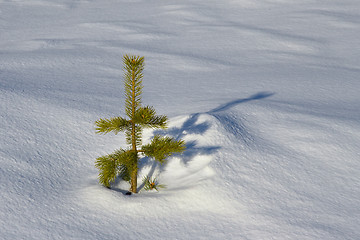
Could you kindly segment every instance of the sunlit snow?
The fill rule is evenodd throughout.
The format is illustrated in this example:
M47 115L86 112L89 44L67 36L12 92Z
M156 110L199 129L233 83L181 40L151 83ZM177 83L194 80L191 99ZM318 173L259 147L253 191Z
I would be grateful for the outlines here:
M360 1L356 0L216 0L0 0L0 239L280 239L325 240L360 239L360 47ZM141 192L130 196L124 195L130 185L118 181L111 190L98 184L95 159L126 145L124 135L95 135L94 123L97 119L124 115L122 57L125 53L145 56L143 104L154 106L158 113L170 117L169 128L159 133L186 140L188 149L183 154L172 157L166 165L158 165L144 159L138 179L150 173L168 187L157 192ZM144 140L149 141L155 132L144 131Z

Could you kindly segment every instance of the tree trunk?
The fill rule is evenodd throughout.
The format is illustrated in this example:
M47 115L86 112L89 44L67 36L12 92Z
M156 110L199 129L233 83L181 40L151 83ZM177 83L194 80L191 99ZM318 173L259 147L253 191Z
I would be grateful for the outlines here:
M130 191L134 193L137 193L137 168L131 173L131 186Z
M134 160L134 165L132 166L135 166L131 173L130 177L131 179L131 186L130 191L134 193L137 193L137 176L138 168L137 164L138 159L138 155L136 143L135 125L133 122L132 127L132 151L134 151L135 152L133 162Z
M133 67L132 72L132 150L136 153L134 159L136 165L135 169L132 170L131 175L131 186L130 191L134 193L137 193L137 159L138 155L137 151L136 142L136 125L134 121L136 108L135 103L136 99L135 98L135 67Z

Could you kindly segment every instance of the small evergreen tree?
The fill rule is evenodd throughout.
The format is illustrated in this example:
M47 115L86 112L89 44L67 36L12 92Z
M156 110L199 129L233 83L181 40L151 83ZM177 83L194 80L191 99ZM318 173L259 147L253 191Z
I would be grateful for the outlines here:
M123 59L124 69L125 73L124 77L125 95L125 112L128 118L116 117L108 119L100 119L95 122L96 128L96 133L101 133L105 134L111 132L118 133L124 130L126 137L126 142L131 146L126 149L120 149L111 154L97 158L95 165L99 170L99 182L105 186L110 188L110 184L118 177L130 182L130 191L137 194L137 186L138 164L141 159L140 155L152 158L161 163L165 162L166 158L170 156L174 153L182 153L185 149L185 142L182 140L176 140L172 138L156 135L148 145L142 145L142 128L165 129L168 120L166 116L157 116L155 110L152 106L141 107L141 96L143 87L142 83L144 64L144 57L124 55Z

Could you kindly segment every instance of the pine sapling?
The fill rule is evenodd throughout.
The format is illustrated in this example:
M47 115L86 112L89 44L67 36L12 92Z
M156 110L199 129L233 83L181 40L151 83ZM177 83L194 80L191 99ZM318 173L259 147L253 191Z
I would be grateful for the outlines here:
M105 134L111 132L117 133L125 131L126 141L129 146L128 148L116 150L114 153L97 158L95 165L99 172L99 182L109 188L116 178L120 177L124 180L130 182L130 192L137 193L137 179L139 163L142 156L150 157L159 162L164 163L168 157L175 153L182 153L185 149L185 142L182 140L176 140L170 137L155 135L150 144L142 145L142 130L145 128L162 129L166 129L168 118L164 115L156 115L155 109L150 106L141 106L141 96L143 87L142 83L144 64L144 57L124 55L123 59L124 69L125 107L125 111L127 118L120 117L116 117L108 119L100 119L95 122L96 128L96 133L100 133Z

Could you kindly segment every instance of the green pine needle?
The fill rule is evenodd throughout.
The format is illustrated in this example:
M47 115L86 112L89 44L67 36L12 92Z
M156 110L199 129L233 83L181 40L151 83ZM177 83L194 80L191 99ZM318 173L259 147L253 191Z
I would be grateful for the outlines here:
M126 150L120 149L111 154L110 154L97 158L95 165L99 170L99 182L105 186L110 188L110 184L115 181L116 177L118 176L122 177L126 181L130 180L130 174L133 170L137 168L138 161L138 157L135 151L130 150Z
M124 77L125 97L126 97L125 104L125 112L129 118L133 118L141 104L141 96L143 87L142 82L143 75L142 72L144 68L144 57L135 56L131 56L125 55L123 60L125 73Z
M118 174L118 169L116 160L114 159L109 155L106 156L98 157L95 163L95 167L99 169L99 182L105 186L110 188L110 183L115 181L116 178Z
M162 115L158 116L157 117L156 112L154 108L149 106L145 106L147 107L143 107L139 108L135 115L134 120L136 123L141 125L144 127L157 129L161 128L164 129L167 127L166 124L168 120L167 116Z
M113 131L116 135L119 132L129 128L131 124L130 121L120 117L113 117L115 118L105 119L100 119L95 122L96 128L96 133L101 133L105 134Z
M154 158L156 160L161 163L164 163L165 159L175 153L182 153L185 149L185 142L182 140L176 140L170 137L163 137L159 135L156 135L152 140L150 144L144 145L142 148L144 155Z
M144 176L143 178L144 190L149 191L154 190L159 191L160 188L166 188L166 185L162 184L159 184L159 183L156 177L152 178L151 178L148 176Z

